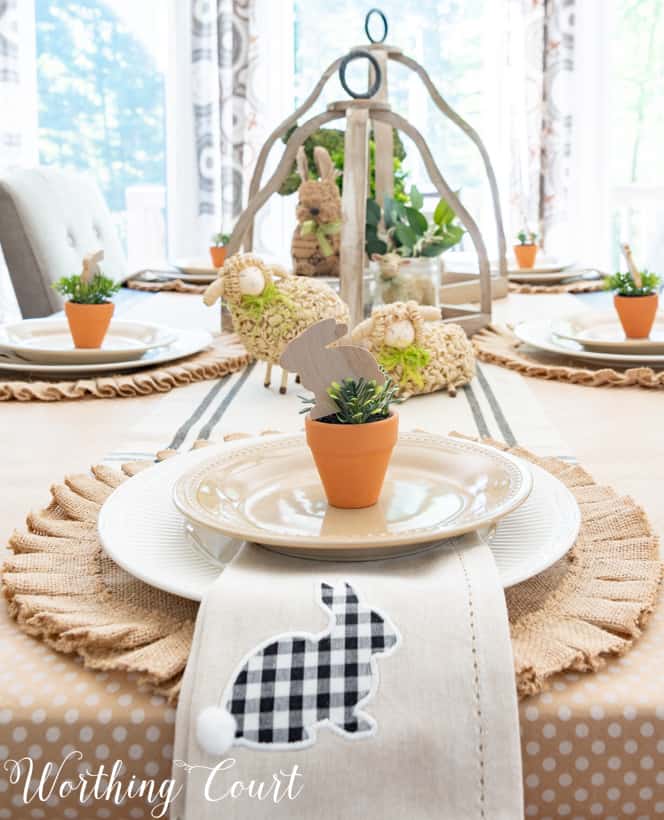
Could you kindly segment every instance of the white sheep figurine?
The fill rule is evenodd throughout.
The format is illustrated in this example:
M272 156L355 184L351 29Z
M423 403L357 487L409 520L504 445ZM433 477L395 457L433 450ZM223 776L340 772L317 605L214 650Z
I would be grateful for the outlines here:
M469 382L475 374L475 359L472 346L460 325L442 322L440 309L432 306L420 306L415 301L393 303L375 308L371 316L356 327L352 334L353 342L364 345L373 355L398 386L400 396L406 398L413 395L446 389L450 395L456 395L456 388Z
M279 266L269 266L257 256L249 253L231 256L218 274L218 278L209 286L203 297L206 304L210 306L223 296L232 317L233 328L240 337L248 352L256 358L268 362L264 384L270 387L273 364L279 364L282 352L289 342L313 324L323 319L331 318L341 323L347 323L349 319L348 308L335 292L323 282L312 278L296 277ZM289 371L283 369L280 392L286 392Z

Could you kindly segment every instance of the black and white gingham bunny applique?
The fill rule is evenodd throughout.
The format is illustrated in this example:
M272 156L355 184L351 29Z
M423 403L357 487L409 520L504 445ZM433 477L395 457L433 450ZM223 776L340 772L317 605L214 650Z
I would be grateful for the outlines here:
M320 603L331 616L327 629L320 634L288 633L273 638L255 648L243 661L224 692L220 704L203 709L197 718L197 738L201 747L210 754L224 754L233 744L266 750L303 748L315 743L317 727L326 725L346 738L361 739L376 733L377 723L363 709L376 693L379 679L375 655L390 655L401 642L398 631L383 614L363 603L351 585L343 582L334 587L320 583Z

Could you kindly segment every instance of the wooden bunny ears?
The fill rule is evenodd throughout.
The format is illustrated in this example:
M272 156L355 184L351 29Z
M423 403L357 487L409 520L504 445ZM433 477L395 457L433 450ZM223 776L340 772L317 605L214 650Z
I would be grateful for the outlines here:
M298 374L304 387L314 393L317 401L310 414L312 419L322 418L336 412L337 408L326 392L333 382L340 382L346 379L358 380L362 378L375 381L379 384L385 383L385 377L374 357L364 348L354 345L344 344L328 347L334 342L343 338L347 332L347 326L330 318L317 322L305 330L288 344L281 355L280 364L284 369Z
M314 159L320 180L334 181L336 176L336 172L328 151L323 146L316 146L314 149ZM309 180L309 170L308 159L304 147L302 146L298 149L296 157L297 169L302 181L305 182Z

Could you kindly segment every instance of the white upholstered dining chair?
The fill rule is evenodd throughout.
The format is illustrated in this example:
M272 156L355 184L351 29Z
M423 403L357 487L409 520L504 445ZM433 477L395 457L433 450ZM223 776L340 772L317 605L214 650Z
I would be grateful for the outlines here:
M23 318L45 317L61 309L63 300L50 286L62 276L80 272L83 256L96 249L104 248L103 272L114 279L121 280L128 276L127 262L109 210L95 181L87 175L55 168L38 168L5 172L0 177L0 244Z

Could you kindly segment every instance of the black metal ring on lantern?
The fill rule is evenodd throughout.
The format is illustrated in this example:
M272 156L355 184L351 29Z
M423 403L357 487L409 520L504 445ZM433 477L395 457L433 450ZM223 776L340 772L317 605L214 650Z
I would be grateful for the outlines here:
M381 43L385 42L388 32L388 23L385 15L381 9L377 8L372 8L366 13L364 28L367 37L372 44ZM379 39L374 39L370 32L370 19L373 14L377 14L381 18L383 25L383 36Z
M350 52L342 58L339 68L339 77L341 85L345 92L351 97L355 99L368 99L374 96L380 87L382 79L380 66L374 56L367 51L361 49L357 49ZM367 59L373 67L374 78L372 83L366 92L355 92L350 89L346 81L346 69L349 63L358 59Z

